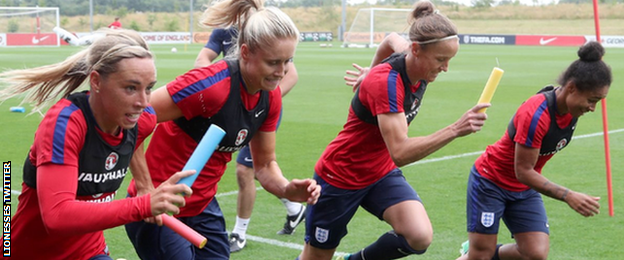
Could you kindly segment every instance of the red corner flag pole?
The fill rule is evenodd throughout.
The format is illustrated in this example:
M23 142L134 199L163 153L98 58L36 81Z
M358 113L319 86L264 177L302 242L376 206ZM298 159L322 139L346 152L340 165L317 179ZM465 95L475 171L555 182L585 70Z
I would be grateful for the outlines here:
M612 185L611 170L610 151L609 144L608 127L607 108L606 98L601 101L602 108L603 130L605 153L606 172L607 182L608 197L609 213L610 216L614 216L613 201ZM596 34L596 38L597 42L601 42L600 33L599 17L597 0L593 0L594 17Z

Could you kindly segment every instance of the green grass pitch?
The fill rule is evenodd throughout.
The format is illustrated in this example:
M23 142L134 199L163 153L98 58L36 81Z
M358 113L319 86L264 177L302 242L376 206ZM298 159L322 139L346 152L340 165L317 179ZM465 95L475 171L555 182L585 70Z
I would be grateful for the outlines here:
M559 74L576 58L577 47L547 47L463 45L455 58L451 61L449 72L440 74L436 82L430 84L419 114L410 127L410 136L426 135L452 123L463 113L475 104L493 67L498 66L506 71L488 110L488 120L482 131L455 141L417 164L403 168L406 177L423 199L434 229L434 241L424 256L411 256L406 259L456 259L459 245L467 239L465 224L465 197L467 177L471 166L478 154L502 135L510 118L520 103L545 85L554 84ZM615 216L610 218L608 210L601 109L582 117L577 128L575 140L546 165L542 173L552 181L578 191L601 197L601 214L591 218L585 218L576 213L564 203L548 198L544 198L550 222L551 232L550 259L620 259L624 252L622 237L624 230L624 176L622 172L624 152L624 92L621 77L624 73L624 49L609 48L604 59L613 69L614 80L607 100L612 173ZM277 160L288 179L312 177L314 165L327 144L334 138L345 122L349 104L353 94L342 78L354 62L364 66L370 63L374 49L320 48L318 43L300 43L295 57L299 78L298 84L284 100L284 115L277 136ZM303 243L304 226L300 226L293 236L281 236L274 234L283 224L286 210L275 197L263 190L259 190L249 230L249 242L243 251L232 254L232 259L295 259ZM0 104L0 137L2 141L0 160L12 162L12 190L21 190L21 169L41 116L9 112L9 107L17 105L22 100L15 98ZM158 71L158 87L163 85L191 68L201 45L152 45ZM56 62L77 51L76 47L54 48L1 48L2 69L31 67ZM352 252L369 245L390 227L361 209L349 225L349 233L338 248L338 252ZM220 183L218 199L226 217L228 229L234 227L237 185L232 163ZM113 258L138 259L122 228L118 227L104 232ZM512 242L509 234L503 226L499 235L499 242ZM120 191L116 198L124 198L129 176ZM18 199L14 194L11 202L13 213L17 209ZM177 47L178 53L171 53L171 47Z

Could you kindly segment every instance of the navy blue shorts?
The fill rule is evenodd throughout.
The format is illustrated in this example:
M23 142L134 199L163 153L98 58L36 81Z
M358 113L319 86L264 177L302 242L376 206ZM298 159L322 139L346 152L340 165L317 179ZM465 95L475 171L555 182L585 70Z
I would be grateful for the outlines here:
M203 249L197 248L188 241L164 225L162 227L142 221L130 223L125 225L128 236L140 258L146 260L163 260L167 259L184 260L225 260L229 259L230 253L228 237L225 227L225 220L215 197L208 205L201 214L193 217L184 217L178 218L179 220L207 238L208 242Z
M249 168L253 168L253 163L252 158L250 152L249 146L247 145L239 151L236 161L239 164L241 164ZM276 128L279 128L279 126L281 122L283 109L281 109L278 121Z
M348 233L347 229L347 225L350 221L360 206L383 221L383 214L385 210L391 206L407 200L414 200L421 201L419 196L406 180L399 168L393 170L381 179L366 188L355 190L340 189L331 185L326 182L315 173L314 178L317 182L322 187L322 191L317 203L309 206L309 210L305 222L306 228L305 241L316 248L327 249L331 249L336 248L339 244L341 239Z
M248 145L244 147L239 151L236 161L239 165L240 164L244 165L249 168L253 168L253 163L251 155L249 146Z
M514 192L503 189L491 181L481 176L473 166L471 169L467 190L467 231L483 234L498 234L501 217L512 234L528 232L543 232L549 235L549 227L545 209L541 194L532 189L519 192Z

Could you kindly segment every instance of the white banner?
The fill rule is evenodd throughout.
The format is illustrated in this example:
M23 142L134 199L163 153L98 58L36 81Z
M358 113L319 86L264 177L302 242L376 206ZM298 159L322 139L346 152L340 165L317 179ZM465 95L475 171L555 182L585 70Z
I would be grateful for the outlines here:
M191 37L190 32L142 32L140 33L143 37L149 44L168 43L190 43Z
M139 32L148 44L155 44L176 43L190 43L191 37L189 32ZM91 33L75 33L79 38L91 35Z
M0 33L0 46L6 46L6 33Z
M624 47L624 36L612 36L606 35L608 36L601 36L601 42L604 47L620 47L620 48ZM596 41L596 36L587 35L585 36L587 41Z

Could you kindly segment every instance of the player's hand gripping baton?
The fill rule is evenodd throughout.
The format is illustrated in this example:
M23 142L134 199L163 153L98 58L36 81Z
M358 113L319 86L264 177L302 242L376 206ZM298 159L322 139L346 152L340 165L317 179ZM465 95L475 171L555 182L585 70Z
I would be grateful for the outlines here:
M478 102L478 104L484 103L488 103L490 102L497 87L501 79L504 72L503 70L497 67L494 67L488 80L485 86ZM480 113L484 113L486 110L486 108L483 108L478 111Z
M196 170L195 174L180 179L177 183L180 184L185 184L190 187L191 187L218 145L225 135L225 131L216 125L212 124L202 138L184 167L182 171L189 170ZM161 214L163 222L163 224L171 229L200 249L204 247L207 242L206 238L174 217L166 214Z

